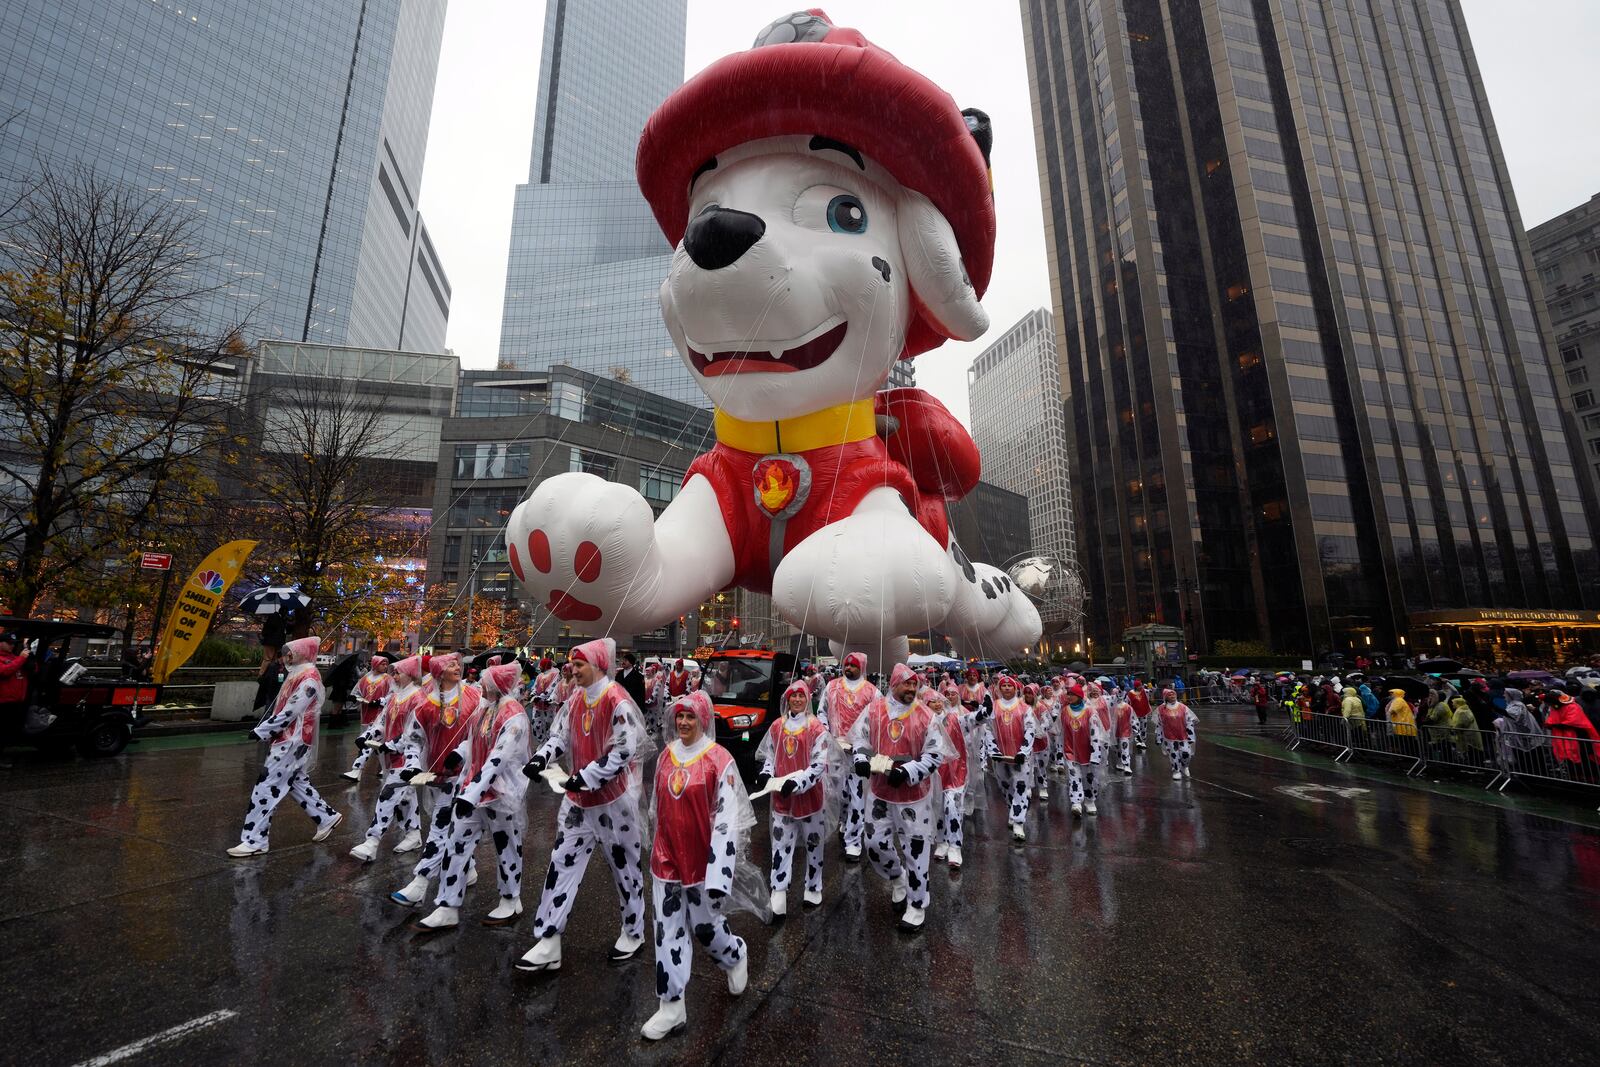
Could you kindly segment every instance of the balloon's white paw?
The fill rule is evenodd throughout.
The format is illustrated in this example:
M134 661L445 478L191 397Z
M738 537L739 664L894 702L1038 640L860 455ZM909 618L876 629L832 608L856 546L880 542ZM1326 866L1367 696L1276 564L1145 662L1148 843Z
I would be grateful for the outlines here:
M583 634L604 633L618 622L627 602L637 603L644 588L653 586L655 555L654 516L646 500L633 488L584 473L565 473L545 480L512 514L507 529L508 562L513 572L538 604Z

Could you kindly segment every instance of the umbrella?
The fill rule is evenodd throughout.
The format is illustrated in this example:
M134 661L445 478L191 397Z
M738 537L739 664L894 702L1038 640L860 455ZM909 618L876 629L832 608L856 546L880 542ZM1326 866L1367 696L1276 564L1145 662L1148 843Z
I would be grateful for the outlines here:
M241 599L239 607L242 614L261 616L287 612L296 607L307 607L311 602L311 598L293 586L266 586L258 589L246 595Z

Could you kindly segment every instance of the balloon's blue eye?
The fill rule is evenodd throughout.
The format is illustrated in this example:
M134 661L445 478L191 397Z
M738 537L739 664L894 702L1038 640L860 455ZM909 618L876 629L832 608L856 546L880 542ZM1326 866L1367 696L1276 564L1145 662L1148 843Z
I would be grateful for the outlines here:
M852 195L844 194L835 197L829 202L826 213L829 226L834 232L853 235L860 235L866 233L868 221L866 210L860 199Z

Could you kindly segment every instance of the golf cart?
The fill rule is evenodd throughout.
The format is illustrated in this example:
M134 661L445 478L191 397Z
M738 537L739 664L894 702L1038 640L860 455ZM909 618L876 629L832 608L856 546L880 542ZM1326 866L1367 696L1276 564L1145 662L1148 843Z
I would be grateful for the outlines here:
M91 676L74 649L75 641L79 650L91 639L107 639L120 634L119 628L91 623L0 617L0 632L15 632L30 653L24 670L29 681L25 708L7 708L0 726L0 747L26 743L45 750L73 745L86 757L110 757L123 751L140 721L140 710L159 702L160 685L124 678L119 667L118 677ZM48 725L32 733L24 729L30 718L54 716Z
M756 772L754 754L765 734L780 713L779 701L793 674L794 658L790 653L753 649L717 650L703 660L702 688L711 696L717 718L717 741L734 755L742 773L748 782Z

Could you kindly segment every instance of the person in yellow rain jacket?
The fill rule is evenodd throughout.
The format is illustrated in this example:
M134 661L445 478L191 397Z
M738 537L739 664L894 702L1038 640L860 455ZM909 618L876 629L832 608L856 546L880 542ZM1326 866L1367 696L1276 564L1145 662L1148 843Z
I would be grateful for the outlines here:
M1353 687L1346 687L1343 691L1341 706L1341 713L1348 728L1352 730L1359 730L1364 734L1366 729L1365 708L1357 690Z
M1414 710L1405 697L1404 691L1399 689L1390 690L1391 699L1386 708L1386 717L1391 725L1395 736L1416 737L1417 733Z

